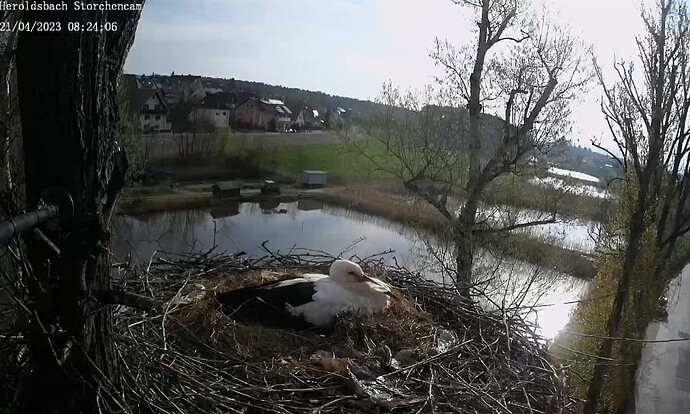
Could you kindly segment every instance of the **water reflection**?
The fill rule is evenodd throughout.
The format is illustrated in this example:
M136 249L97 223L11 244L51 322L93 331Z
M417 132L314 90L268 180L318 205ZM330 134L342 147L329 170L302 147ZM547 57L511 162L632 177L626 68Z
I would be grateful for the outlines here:
M520 228L511 231L515 233L539 237L546 243L585 253L590 253L594 251L597 239L602 230L601 223L594 221L557 215L556 222ZM490 222L494 228L506 227L517 224L552 219L552 214L548 212L505 205L492 205L484 203L480 203L477 216L477 223ZM464 201L452 196L449 200L449 205L457 211L462 207Z
M601 231L601 224L594 221L573 218L557 215L555 223L542 224L519 229L513 232L541 237L548 243L587 253L594 251L597 236ZM495 226L502 227L518 223L551 219L551 214L541 211L526 209L521 209L510 206L500 205L502 206L484 206L481 212L481 219L492 221Z
M297 209L303 211L307 211L320 210L324 208L324 203L318 200L306 198L298 199L297 205Z
M240 201L229 200L228 201L219 206L212 208L209 212L214 220L215 219L235 216L240 214Z
M279 207L281 203L277 200L272 198L268 198L266 199L262 199L258 204L260 209L265 213L270 213L279 208Z
M567 274L510 258L498 256L488 250L478 249L473 264L474 292L483 294L476 296L484 299L480 301L488 308L511 308L520 313L528 320L538 323L540 333L548 338L553 338L568 322L570 314L575 306L575 302L584 292L587 282ZM454 259L452 245L421 233L417 233L416 253L414 263L426 276L443 283L453 283L452 263Z
M529 182L535 185L552 187L561 191L561 189L573 194L599 198L611 198L611 195L606 191L604 191L594 186L579 184L571 184L562 179L554 177L545 177L541 178L532 178Z
M261 256L265 253L260 246L265 240L270 249L285 253L298 247L318 250L334 255L365 257L391 250L395 252L384 256L391 263L395 262L441 282L450 283L452 275L447 268L452 262L452 247L428 234L378 218L344 209L301 202L303 203L282 203L270 206L251 203L228 205L210 212L199 210L176 211L139 216L118 216L113 227L113 252L121 259L131 252L135 260L147 262L156 251L177 253L191 250L204 251L217 244L219 250L231 253L244 250L249 256ZM477 287L491 296L486 306L502 305L559 303L545 308L530 316L539 322L542 334L552 338L567 322L571 306L562 303L578 299L586 283L557 272L514 260L495 256L487 251L479 251L474 265Z

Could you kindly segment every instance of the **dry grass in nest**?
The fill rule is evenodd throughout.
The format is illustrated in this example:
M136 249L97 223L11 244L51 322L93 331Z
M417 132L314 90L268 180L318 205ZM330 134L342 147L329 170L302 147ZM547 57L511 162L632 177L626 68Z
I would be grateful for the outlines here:
M329 333L284 330L238 324L221 312L212 292L283 279L305 272L323 272L333 258L319 255L285 256L271 253L259 261L247 262L224 255L193 256L177 262L161 262L153 265L144 278L140 273L138 283L128 282L129 290L146 292L146 285L159 287L155 295L169 304L163 316L149 318L132 311L123 312L118 319L118 349L123 376L120 380L121 389L107 401L111 412L164 413L367 413L387 411L402 413L462 412L471 413L566 413L569 401L560 385L559 371L550 363L546 346L538 340L531 326L514 314L488 312L458 297L453 289L441 287L404 269L386 267L374 262L363 262L366 271L389 281L408 299L391 307L387 313L368 318L344 315ZM206 287L207 296L187 304L180 298L194 282Z
M222 311L213 294L208 297L177 309L168 316L169 334L187 349L194 346L199 353L208 353L208 347L227 353L232 353L246 361L260 362L278 355L298 361L307 359L316 351L344 345L350 357L372 351L366 347L372 342L387 346L394 351L420 345L420 338L429 338L438 327L432 316L418 309L407 299L395 302L386 313L367 318L350 316L342 318L327 336L313 331L297 331L268 328L257 325L247 326L236 322ZM214 286L206 286L209 291L222 292L248 286L253 286L287 279L298 276L300 272L294 269L274 270L262 269L237 278L224 278Z

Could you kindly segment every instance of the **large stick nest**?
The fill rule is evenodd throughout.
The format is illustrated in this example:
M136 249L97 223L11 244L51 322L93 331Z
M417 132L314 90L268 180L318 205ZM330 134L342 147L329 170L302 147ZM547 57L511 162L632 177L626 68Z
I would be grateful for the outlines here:
M374 259L362 263L365 270L394 285L408 300L394 306L385 314L370 318L342 315L332 333L283 330L241 325L222 313L214 292L291 277L306 271L325 272L333 258L321 256L272 256L253 262L222 254L187 255L176 261L160 259L145 266L128 270L123 288L165 301L163 314L151 317L122 307L117 316L117 345L122 370L120 403L109 408L116 411L155 413L366 413L378 412L421 413L451 412L472 413L567 413L567 397L562 393L562 373L550 363L546 345L516 311L487 311L459 297L453 288L443 287L402 268L385 266Z

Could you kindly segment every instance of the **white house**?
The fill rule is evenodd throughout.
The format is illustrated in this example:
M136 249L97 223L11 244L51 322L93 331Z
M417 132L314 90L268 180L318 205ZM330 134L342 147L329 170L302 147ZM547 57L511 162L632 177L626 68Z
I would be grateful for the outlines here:
M139 116L141 124L142 131L147 132L169 132L171 129L171 124L167 121L168 108L164 98L160 91L156 89L140 89L140 102L143 101L144 103L141 108Z
M141 130L145 133L154 132L167 132L171 130L171 125L167 118L168 114L168 107L161 91L156 88L143 88L134 75L125 75L122 81L125 82L126 94L127 100L130 106L130 110L139 118Z
M291 124L291 117L292 113L289 108L285 105L283 101L275 99L262 99L261 102L268 106L272 106L277 114L276 118L277 122L277 130L281 132L287 131Z
M229 126L234 104L234 96L229 93L217 93L213 94L207 94L205 98L196 106L194 108L191 114L193 119L200 119L204 118L210 121L215 127L225 127Z
M291 119L292 125L296 125L298 128L302 128L305 124L305 112L307 109L303 107L299 106L294 106L296 107L291 107L290 109L292 113L291 115Z

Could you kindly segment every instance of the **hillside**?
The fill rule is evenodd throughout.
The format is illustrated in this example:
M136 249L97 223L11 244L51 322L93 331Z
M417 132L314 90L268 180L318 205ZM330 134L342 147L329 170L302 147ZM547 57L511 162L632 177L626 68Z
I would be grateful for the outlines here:
M610 178L623 175L616 161L608 155L595 151L589 148L577 145L569 145L549 154L546 158L551 164L564 169L582 172L591 175L600 179L600 183L603 184Z
M296 105L301 104L323 110L339 107L347 109L352 109L355 113L365 114L377 109L383 109L382 105L373 102L358 99L327 94L320 91L312 91L275 85L270 85L265 83L239 80L234 81L236 90L241 91L252 92L261 97L269 97L282 98L289 105Z

